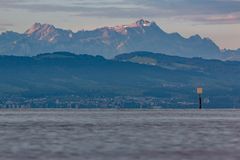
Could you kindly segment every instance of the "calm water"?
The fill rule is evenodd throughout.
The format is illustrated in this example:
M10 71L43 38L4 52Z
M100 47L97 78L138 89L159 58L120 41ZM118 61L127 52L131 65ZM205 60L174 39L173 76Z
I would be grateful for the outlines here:
M127 110L123 111L115 110L21 110L0 110L0 159L3 160L63 160L89 160L140 160L157 160L161 159L166 160L240 160L240 110L205 110L201 111L193 110L151 110L145 111Z

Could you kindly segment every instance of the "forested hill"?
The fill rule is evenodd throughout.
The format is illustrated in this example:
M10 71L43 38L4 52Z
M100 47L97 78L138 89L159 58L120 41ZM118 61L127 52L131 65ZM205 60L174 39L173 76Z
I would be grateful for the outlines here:
M198 85L204 86L206 102L209 106L220 105L232 105L233 99L237 101L240 94L240 86L239 82L240 76L240 62L226 62L214 60L207 60L196 58L184 58L146 52L139 52L121 55L112 60L107 60L100 56L78 55L65 52L58 52L39 55L34 57L26 57L4 56L0 56L0 97L7 97L17 96L22 97L40 97L63 96L74 95L82 97L113 97L120 96L143 97L155 97L169 99L176 98L183 102L192 102L196 95L195 90Z

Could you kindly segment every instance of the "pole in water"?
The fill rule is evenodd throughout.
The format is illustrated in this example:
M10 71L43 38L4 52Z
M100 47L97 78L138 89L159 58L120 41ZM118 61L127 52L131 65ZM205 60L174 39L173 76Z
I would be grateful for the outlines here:
M202 87L198 87L197 89L197 93L199 96L199 109L202 109L202 98L203 88Z
M200 93L199 96L199 109L202 109L202 98Z

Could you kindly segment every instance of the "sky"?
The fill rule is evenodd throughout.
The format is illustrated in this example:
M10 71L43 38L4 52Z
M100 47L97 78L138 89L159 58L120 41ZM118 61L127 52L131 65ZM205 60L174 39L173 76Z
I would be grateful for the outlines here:
M0 32L12 30L12 31L23 32L30 27L36 22L52 24L60 28L69 29L74 31L83 30L89 30L105 26L112 26L132 23L139 19L143 18L151 21L155 21L161 28L167 32L177 32L181 34L185 37L189 37L196 34L210 38L215 41L220 48L236 49L240 47L240 0L37 0L0 0Z

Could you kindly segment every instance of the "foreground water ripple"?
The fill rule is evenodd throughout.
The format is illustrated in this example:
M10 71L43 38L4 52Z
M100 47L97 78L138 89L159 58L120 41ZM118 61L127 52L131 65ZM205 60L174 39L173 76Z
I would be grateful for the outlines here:
M240 160L240 110L204 110L200 111L196 110L0 110L0 159L9 160L26 160L30 159L41 160L77 160L81 159L86 160L133 160L137 159L148 160L157 160L161 159L168 160L198 160L202 159L221 160Z

